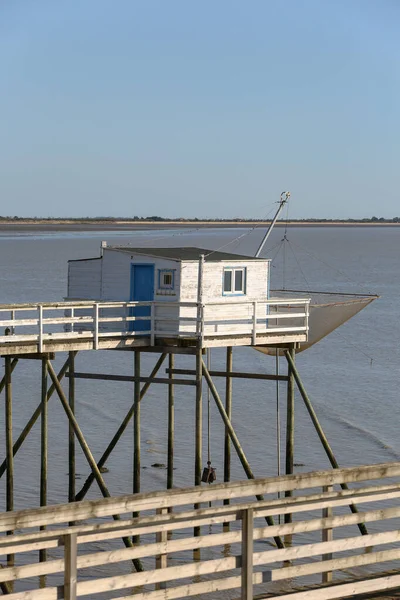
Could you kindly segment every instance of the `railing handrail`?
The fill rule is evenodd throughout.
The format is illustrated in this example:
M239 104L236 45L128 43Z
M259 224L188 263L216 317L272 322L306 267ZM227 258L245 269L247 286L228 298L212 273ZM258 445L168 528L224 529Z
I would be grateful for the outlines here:
M38 351L43 353L48 342L55 342L63 337L66 341L79 340L92 345L93 349L99 349L109 337L130 338L148 336L150 345L155 346L156 338L175 337L195 338L203 346L210 338L214 338L214 343L221 344L218 340L226 336L247 336L247 342L255 346L263 336L292 335L300 336L304 342L308 333L309 299L264 299L260 301L247 298L239 301L198 302L132 301L104 301L88 300L75 302L67 301L52 303L44 303L0 305L0 327L10 327L0 338L0 344L9 344L16 342L37 343ZM217 314L216 307L227 307L227 305L235 307L233 314ZM135 308L146 308L148 314L135 315ZM145 322L145 326L134 327L133 322ZM171 328L162 325L167 322L172 322ZM32 327L27 331L21 333L21 328ZM169 314L160 308L175 311ZM63 327L62 335L56 327ZM57 316L57 311L63 311L61 316ZM194 308L184 312L185 308ZM108 311L116 309L113 314Z
M168 306L197 307L199 302L193 301L169 301L167 302L158 300L148 301L118 301L93 299L91 300L85 300L46 302L0 304L0 311L29 310L37 310L40 305L44 309L80 308L91 307L95 304L98 304L100 308L107 308L129 306L148 306L152 305L159 306ZM282 299L276 298L249 298L245 300L241 299L233 298L229 300L229 304L242 305L251 305L255 302L267 305L279 305L286 306L299 304L300 305L306 305L310 304L311 299L289 298ZM203 301L203 306L227 306L226 300Z
M334 492L332 484L379 480L400 476L400 462L346 468L240 482L158 492L19 511L0 515L1 531L21 528L31 530L0 537L0 555L36 552L41 549L64 547L64 557L37 563L35 558L16 567L5 567L0 570L0 582L11 582L30 577L58 574L64 585L52 585L44 590L34 589L23 593L25 600L55 600L60 596L72 600L82 595L134 588L132 595L138 600L158 600L163 596L138 586L155 584L165 588L168 581L172 597L179 598L212 593L219 590L241 588L242 600L253 600L255 584L291 579L308 575L322 574L324 583L330 579L332 571L393 561L400 558L399 540L400 532L396 527L360 536L332 538L329 531L363 522L367 523L395 519L400 516L400 483L382 483ZM114 564L140 558L156 558L155 567L142 572L78 579L78 570ZM235 544L235 554L189 562L183 565L168 564L167 557L179 552L222 547ZM155 542L146 540L144 545L115 549L109 546L100 551L87 546L82 553L78 552L79 545L106 542L123 537L156 534ZM323 537L282 548L255 547L254 542L279 535L296 535L313 532ZM349 582L335 581L329 589L329 598L340 598L371 590L371 581L356 581ZM292 490L315 488L319 490L299 496L259 501L253 499L237 504L233 502L253 493ZM69 520L82 520L130 512L132 508L156 513L117 521L68 525ZM256 525L255 519L270 515L297 513L304 513L292 522L279 525ZM380 573L373 580L374 590L379 591L396 587L400 584L400 575ZM197 537L193 534L193 527L211 524L221 526L230 522L240 524L230 530L216 531ZM302 598L305 593L310 600L322 598L322 589L314 587L300 593L279 595L280 599ZM332 514L332 509L355 502L367 505L365 512ZM230 499L232 504L187 510L184 505L209 502L212 495L214 500ZM60 524L64 527L33 532L35 527ZM384 502L383 508L370 507L373 502ZM301 559L301 563L287 565L288 561ZM181 531L177 537L168 536L174 531ZM397 500L394 506L387 505L388 500ZM183 585L178 583L180 579L190 580ZM172 513L167 510L171 505L176 509ZM18 598L19 591L10 598ZM279 480L283 487L277 486Z
M198 503L213 502L229 498L241 498L263 494L274 494L278 492L317 488L336 484L367 481L400 476L400 462L393 462L357 467L351 467L258 479L216 484L201 488L195 487L167 490L108 498L92 501L81 501L76 503L50 506L4 513L0 513L0 532L44 525L49 525L67 521L82 520L88 518L102 517L136 511L153 510L173 506L192 505Z

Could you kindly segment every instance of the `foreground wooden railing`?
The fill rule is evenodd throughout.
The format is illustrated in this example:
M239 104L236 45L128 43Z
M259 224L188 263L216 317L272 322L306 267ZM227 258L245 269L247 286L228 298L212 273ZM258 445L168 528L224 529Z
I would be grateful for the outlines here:
M0 344L23 343L37 343L38 352L44 352L46 343L90 338L94 349L98 349L101 342L111 338L136 338L149 337L149 345L154 345L157 338L193 338L204 342L208 337L229 336L249 336L253 344L257 343L257 336L272 334L277 335L290 334L308 336L309 300L305 299L284 300L280 299L270 299L263 302L241 301L200 304L196 302L101 302L93 301L0 305L0 330L4 331L4 335L0 335Z
M333 574L337 580L321 588L312 588L278 596L287 600L344 598L359 593L381 591L400 586L400 574L383 575L370 579L342 582L344 568L349 580L349 569L399 560L400 483L386 478L400 478L400 463L383 464L208 486L135 495L0 514L0 556L15 556L15 566L0 569L0 581L16 587L9 599L34 600L73 599L110 592L112 597L127 598L132 596L137 600L167 600L198 595L218 598L218 592L231 590L236 599L240 589L242 600L252 600L256 593L266 598L277 598L271 585L280 581L300 583L297 578L323 574L323 582L330 582ZM360 537L355 525L361 522L375 525L375 532ZM290 515L285 524L265 525L265 516L277 518ZM104 519L113 515L126 515L133 511L142 516L108 522ZM129 548L121 548L120 538L130 536L140 542ZM275 536L285 536L287 547L278 550L272 543ZM335 490L334 486L342 483L356 483L359 487L352 490ZM144 560L144 571L133 573L132 560ZM283 491L296 492L296 496L278 499L271 496ZM48 551L47 562L37 563L39 550ZM212 502L214 506L193 510L190 506ZM345 509L356 502L360 512L354 514ZM46 575L49 587L39 590L39 577L41 586ZM264 494L264 500L256 502L251 497ZM385 521L383 531L376 531L381 521ZM201 534L194 537L193 528L200 528ZM222 500L230 500L230 505L219 505ZM49 529L36 531L41 526Z

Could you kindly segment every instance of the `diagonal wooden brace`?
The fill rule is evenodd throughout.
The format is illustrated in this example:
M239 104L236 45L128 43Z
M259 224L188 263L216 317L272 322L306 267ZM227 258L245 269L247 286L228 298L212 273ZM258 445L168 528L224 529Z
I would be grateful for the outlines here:
M326 436L320 424L314 409L308 396L294 362L289 352L285 350L285 356L295 379L298 389L313 423L324 449L333 468L336 469L340 468L331 448ZM358 526L362 535L367 535L368 533L367 529L364 523L359 523ZM350 504L349 507L352 513L358 513L358 508L354 504ZM345 490L350 488L346 483L341 483L341 488Z
M254 479L255 477L248 462L231 422L227 415L224 407L217 390L208 371L206 364L203 359L203 366L202 364L203 373L224 423L233 445L246 474L249 479ZM278 548L284 548L284 545L280 537L277 536L273 538ZM267 516L266 520L269 526L275 525L272 517ZM256 498L261 501L265 499L262 495L257 495Z
M134 415L134 408L135 404L133 403L120 426L98 462L97 465L100 470L103 467L125 430ZM76 494L75 501L81 501L85 497L95 479L93 471L88 477L80 491ZM156 375L163 363L167 355L163 353L159 358L151 373L150 378L151 380ZM151 385L151 382L146 382L143 386L139 396L141 401Z
M91 468L95 478L104 497L110 497L111 495L106 485L91 451L82 432L75 416L70 407L67 399L49 359L47 362L48 372L54 385L59 398L77 439L86 458ZM142 562L138 559L134 559L133 562L137 571L143 571ZM123 540L126 547L132 547L133 545L130 539L124 536ZM119 515L115 515L112 517L116 520L120 519Z
M35 424L41 413L42 409L41 403L39 404L32 416L26 425L13 446L13 456L15 456L21 447L27 436ZM58 375L58 380L62 379L68 369L68 359L60 371ZM6 460L4 460L0 466L0 479L6 471ZM55 390L54 384L49 389L47 396L47 402L53 394ZM18 359L14 359L12 362L11 367L12 371L15 367ZM4 378L0 384L0 393L4 386Z

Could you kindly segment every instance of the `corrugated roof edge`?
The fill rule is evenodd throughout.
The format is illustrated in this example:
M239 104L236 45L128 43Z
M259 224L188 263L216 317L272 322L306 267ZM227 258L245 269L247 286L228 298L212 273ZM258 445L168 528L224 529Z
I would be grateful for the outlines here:
M204 254L206 262L234 261L270 261L270 259L224 252L216 250L193 247L180 247L158 248L140 248L121 246L108 246L103 250L109 250L154 257L159 258L163 258L175 261L198 261L201 255Z
M74 259L70 259L66 262L76 262L87 261L100 260L103 258L101 257L89 257L91 258Z

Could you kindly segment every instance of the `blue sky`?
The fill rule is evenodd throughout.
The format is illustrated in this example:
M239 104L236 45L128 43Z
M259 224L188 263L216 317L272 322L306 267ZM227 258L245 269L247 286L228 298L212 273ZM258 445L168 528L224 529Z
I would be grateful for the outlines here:
M400 37L398 33L400 5L396 0L155 0L2 0L0 7L0 189L1 215L36 216L104 216L264 217L284 189L292 192L289 216L339 218L373 216L400 216L399 184Z

